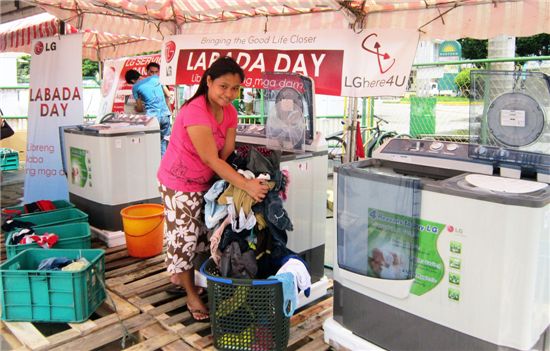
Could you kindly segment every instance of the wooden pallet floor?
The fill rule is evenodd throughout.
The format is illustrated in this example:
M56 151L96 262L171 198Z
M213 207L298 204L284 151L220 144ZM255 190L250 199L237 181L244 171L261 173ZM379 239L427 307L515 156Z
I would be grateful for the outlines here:
M95 242L93 246L105 249L106 276L106 286L112 299L107 299L90 320L82 323L49 323L1 322L0 350L101 350L110 351L122 349L122 336L126 335L124 349L140 351L151 350L215 350L209 323L198 323L193 321L186 307L186 294L176 295L167 293L166 288L170 285L169 276L165 269L163 254L147 259L130 258L124 246L107 248ZM328 296L297 311L291 319L290 334L288 350L313 350L318 351L331 349L324 343L322 327L323 321L332 316L332 297ZM119 316L114 311L113 302Z

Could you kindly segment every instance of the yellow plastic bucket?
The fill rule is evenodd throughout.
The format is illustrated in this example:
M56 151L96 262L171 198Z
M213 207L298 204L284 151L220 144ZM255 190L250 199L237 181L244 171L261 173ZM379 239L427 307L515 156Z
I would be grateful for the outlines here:
M127 250L130 256L142 258L151 257L160 254L163 248L164 216L164 207L159 204L139 204L127 207L121 210L122 221L125 234Z

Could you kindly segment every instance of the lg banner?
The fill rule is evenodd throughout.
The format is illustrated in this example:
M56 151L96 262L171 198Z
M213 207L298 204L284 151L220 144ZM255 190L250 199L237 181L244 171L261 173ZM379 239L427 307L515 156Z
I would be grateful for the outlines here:
M262 72L291 72L311 77L315 82L315 92L321 94L358 97L369 96L401 96L405 92L418 41L418 32L413 30L393 29L367 29L358 34L350 30L319 31L308 33L280 33L179 35L170 37L165 40L162 53L161 80L164 84L198 84L203 73L215 59L223 55L234 57L245 71L246 77L244 85L258 88L267 87L271 84L281 84L262 79Z
M33 49L30 68L30 82L27 139L27 156L25 168L24 203L32 202L43 199L68 199L68 188L67 181L62 164L62 150L60 144L59 126L83 124L82 75L82 34L39 39L32 42Z

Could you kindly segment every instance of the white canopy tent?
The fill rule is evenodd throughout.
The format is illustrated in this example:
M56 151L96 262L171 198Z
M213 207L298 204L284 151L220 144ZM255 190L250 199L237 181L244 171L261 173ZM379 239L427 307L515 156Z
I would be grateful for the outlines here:
M298 26L311 29L330 26L341 26L344 18L345 25L353 25L357 30L384 27L418 29L421 33L421 39L490 38L500 35L527 36L550 31L550 0L426 0L422 1L396 0L345 1L327 0L139 0L27 0L79 29L94 28L98 31L129 35L135 35L162 40L166 35L188 32L211 31L209 24L224 22L223 30L244 31L272 30L273 17L295 17L279 23ZM253 22L242 19L253 18Z
M67 35L83 32L83 58L87 58L95 61L101 61L105 59L136 55L144 52L160 50L162 42L156 39L149 39L141 36L115 34L89 29L79 31L76 27L68 24L64 30ZM58 18L48 13L43 13L15 21L5 23L0 25L0 52L21 52L30 53L32 49L31 44L32 40L61 34L60 28L61 22Z

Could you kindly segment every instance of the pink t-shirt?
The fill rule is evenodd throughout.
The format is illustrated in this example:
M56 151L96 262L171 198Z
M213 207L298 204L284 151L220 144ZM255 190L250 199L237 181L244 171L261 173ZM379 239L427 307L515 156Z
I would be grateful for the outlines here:
M181 108L174 123L167 151L161 161L157 176L160 183L173 190L187 192L194 192L205 191L209 189L214 172L200 159L187 131L187 126L203 125L211 127L218 151L221 151L225 143L228 128L236 128L238 119L236 109L231 104L223 108L223 121L218 124L215 118L207 108L205 96L201 96Z

